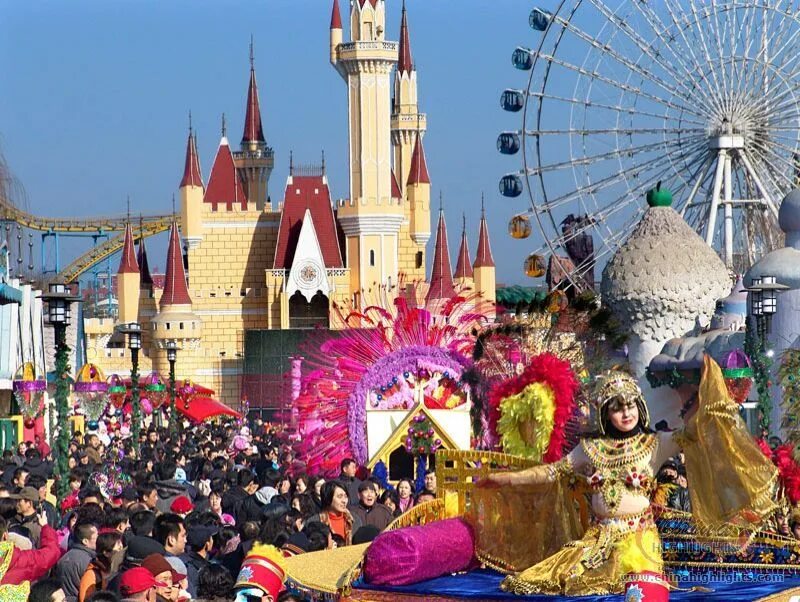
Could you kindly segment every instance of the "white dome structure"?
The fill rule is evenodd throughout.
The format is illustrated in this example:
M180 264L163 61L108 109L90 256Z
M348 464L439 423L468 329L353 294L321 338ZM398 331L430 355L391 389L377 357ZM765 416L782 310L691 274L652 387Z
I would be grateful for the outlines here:
M648 398L653 400L651 410L654 420L667 419L671 426L677 426L677 399L657 400L666 393L652 391L644 376L651 359L660 352L666 341L696 332L699 326L708 325L718 300L729 295L732 283L726 267L715 251L703 241L671 206L671 194L662 188L648 192L649 208L631 235L604 268L601 288L603 300L630 334L628 346L630 364Z
M753 278L774 277L777 283L790 287L777 297L776 311L772 318L767 344L774 353L773 371L776 373L781 364L778 360L786 349L797 348L800 344L800 190L796 189L789 192L782 201L779 212L779 224L785 235L785 246L769 253L756 262L745 275L744 282L747 287L753 284ZM781 401L782 391L777 382L778 378L772 378L774 385L771 390L772 404L771 424L774 432L778 432L782 415Z

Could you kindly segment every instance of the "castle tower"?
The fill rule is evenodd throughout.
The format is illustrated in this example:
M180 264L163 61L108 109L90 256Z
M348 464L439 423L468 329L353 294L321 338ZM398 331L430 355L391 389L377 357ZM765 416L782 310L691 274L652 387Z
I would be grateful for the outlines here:
M170 235L167 258L164 289L160 299L158 312L152 322L153 348L153 369L162 374L167 374L169 370L166 347L167 341L175 341L179 350L186 352L193 350L199 345L203 321L192 311L192 304L187 285L180 239L177 224L173 222ZM177 366L182 368L180 378L191 376L192 354L181 352Z
M343 36L342 23L338 0L333 1L330 29L330 58L331 64L335 66L337 61L338 46L343 42Z
M405 217L402 202L392 198L392 154L390 134L391 103L390 98L390 74L397 60L397 43L385 41L385 0L354 0L351 5L350 32L351 41L331 48L331 61L347 83L349 120L350 198L339 206L337 216L347 239L346 254L351 280L351 290L355 292L375 286L395 283L399 272L399 232ZM336 0L332 16L331 45L341 36L336 16L338 9Z
M232 211L237 210L248 211L248 200L244 192L241 181L237 174L235 163L226 134L225 122L223 114L222 135L218 149L209 177L209 181L203 197L203 203L211 205L211 211Z
M417 137L412 155L405 189L406 193L405 211L407 220L403 227L401 246L401 251L404 257L410 255L414 257L412 262L406 261L402 263L403 272L412 280L425 280L426 252L426 247L431 235L430 227L431 221L430 198L431 185L423 146L422 137Z
M496 301L496 270L491 250L487 224L485 214L485 209L482 202L482 214L480 223L478 245L476 255L476 259L473 265L474 271L474 280L476 292L486 301L492 304L491 310L486 312L490 319L494 319L495 315L494 305Z
M474 288L474 275L470 257L466 232L466 218L464 215L463 219L461 243L459 248L456 267L454 275L454 281L457 286L470 289Z
M126 224L122 254L117 274L118 322L123 323L138 322L140 287L140 272L135 253L131 226Z
M142 341L143 348L149 348L151 335L151 330L143 326L156 314L156 301L154 295L154 285L152 276L149 268L149 264L144 236L140 236L138 243L137 254L137 262L139 267L140 279L139 314L139 322L143 324Z
M439 300L448 300L455 296L455 290L450 262L445 219L443 210L440 208L432 267L430 279L430 284L425 301L429 302Z
M181 207L181 220L183 237L189 249L198 248L203 239L202 222L202 205L205 192L201 175L200 166L196 145L196 138L192 131L190 114L190 122L185 161L185 166L183 175L179 188Z
M271 205L268 208L268 181L274 166L274 150L267 145L263 131L257 83L254 66L254 57L253 44L251 40L250 51L250 75L244 129L239 152L234 153L234 161L246 195L249 207L262 211L272 211Z
M391 121L391 133L394 150L394 169L401 184L401 191L405 193L405 187L411 167L412 155L418 135L423 137L426 130L426 115L419 112L417 90L417 72L412 59L405 3L403 3L401 23L398 61L394 79L394 94Z

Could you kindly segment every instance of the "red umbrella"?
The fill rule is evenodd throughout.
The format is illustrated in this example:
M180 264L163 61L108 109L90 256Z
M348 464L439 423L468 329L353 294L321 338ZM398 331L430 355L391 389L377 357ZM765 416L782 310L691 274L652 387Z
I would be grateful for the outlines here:
M188 402L188 408L186 402L182 401L176 401L175 407L185 416L191 420L197 422L201 422L216 416L226 415L236 418L241 418L241 414L232 409L226 405L210 397L198 395L194 395Z

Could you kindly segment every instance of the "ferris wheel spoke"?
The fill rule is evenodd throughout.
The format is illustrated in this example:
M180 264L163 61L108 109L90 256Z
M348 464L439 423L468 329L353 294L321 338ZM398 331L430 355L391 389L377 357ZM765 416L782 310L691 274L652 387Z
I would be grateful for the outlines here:
M687 51L696 67L698 76L707 81L709 97L718 111L724 110L724 106L720 93L723 88L717 79L714 69L710 71L711 82L702 66L707 65L712 62L706 51L702 60L695 54L696 43L691 41L687 38L686 29L692 31L691 22L684 16L681 18L674 12L670 2L665 0L664 5L668 12L672 20L673 26L666 29L668 30L674 27L683 42L685 51ZM705 51L705 44L700 43Z
M595 49L600 57L610 57L619 64L627 68L631 73L635 73L651 82L672 96L682 98L688 102L690 99L687 95L660 78L653 72L642 67L635 62L628 59L615 50L610 44L602 44L594 37L572 23L558 17L553 17L568 31ZM676 78L675 82L681 82L683 78ZM670 75L674 75L673 71L670 71Z
M560 96L554 94L537 92L528 92L529 96L543 100L549 100L561 102L571 105L603 109L612 111L634 117L637 116L662 120L669 120L698 126L698 128L706 128L706 122L697 119L672 117L661 114L645 111L632 106L615 105L598 102L593 100L588 102L585 100L573 97Z
M634 86L619 81L596 72L592 72L584 68L567 61L548 54L538 54L542 59L551 64L559 66L574 72L584 77L602 82L608 85L618 89L669 107L674 109L692 114L702 119L704 115L693 108L694 107L678 105L665 98L652 94Z
M585 156L579 159L571 159L554 163L545 164L538 167L531 167L526 169L526 174L531 176L552 171L571 168L580 165L594 165L607 160L622 157L630 158L641 153L646 153L654 151L664 147L665 145L664 141L659 141L635 147L628 148L616 149L602 153Z
M632 41L642 53L648 57L653 63L658 65L676 82L678 86L686 91L684 98L700 101L702 97L697 96L698 88L688 86L686 82L691 81L687 76L691 74L680 55L675 55L676 62L683 68L683 74L667 61L662 60L663 56L660 49L654 49L652 45L644 40L642 36L622 18L612 11L600 0L589 0L606 19L612 23ZM665 49L671 47L663 36L660 29L652 26L648 19L651 27ZM640 3L634 2L634 6L641 11Z
M591 184L589 188L588 192L592 194L610 187L625 180L629 177L632 179L638 179L642 171L654 169L669 161L664 155L658 159L645 165L635 165L621 170L613 174L602 178ZM533 212L547 213L555 210L569 202L579 198L588 191L584 187L542 202L538 206L533 208ZM637 185L637 189L641 189L641 185Z
M564 135L578 135L585 136L592 135L611 134L629 136L641 134L694 134L700 136L697 128L666 128L653 127L651 128L614 128L592 129L582 129L572 128L568 129L526 130L525 135L534 137L539 136Z
M709 81L694 51L694 45L688 41L681 27L675 21L672 26L667 24L656 14L648 3L634 2L635 7L648 23L653 32L661 42L664 49L668 49L673 57L673 61L682 66L686 82L700 83L704 86L697 89L705 93L700 95L700 101L705 101L712 109L721 110L721 106L718 93L719 86ZM679 37L673 32L666 38L664 33L677 28Z

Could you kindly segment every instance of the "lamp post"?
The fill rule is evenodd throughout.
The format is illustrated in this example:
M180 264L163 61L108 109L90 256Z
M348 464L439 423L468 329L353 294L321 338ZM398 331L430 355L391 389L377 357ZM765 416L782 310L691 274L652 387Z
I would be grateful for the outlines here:
M134 444L134 446L138 445L141 428L141 413L139 393L138 354L141 347L141 325L136 322L131 322L118 328L118 331L128 337L128 348L131 353L131 391L132 407L131 428Z
M761 310L763 315L764 327L764 339L770 334L772 317L777 311L777 294L791 288L785 284L778 283L775 276L762 275L760 287L761 289Z
M753 277L749 288L745 288L748 292L748 299L750 303L750 313L755 320L756 334L760 343L763 344L762 327L763 312L762 291L761 287L762 279Z
M41 296L48 307L48 319L54 329L55 347L55 375L56 389L55 394L57 422L53 435L55 439L55 447L57 451L57 460L54 472L57 478L57 496L60 502L68 493L69 485L67 476L69 472L68 461L69 437L68 419L69 403L69 360L68 356L70 349L66 342L66 331L71 319L71 313L70 304L81 299L72 295L66 285L60 282L51 282L49 286L48 293Z
M170 402L169 421L169 428L170 438L173 438L177 432L177 420L175 404L176 391L175 388L175 366L177 355L177 343L173 340L166 341L167 358L169 365L169 398Z

